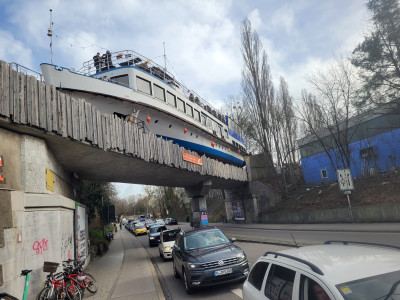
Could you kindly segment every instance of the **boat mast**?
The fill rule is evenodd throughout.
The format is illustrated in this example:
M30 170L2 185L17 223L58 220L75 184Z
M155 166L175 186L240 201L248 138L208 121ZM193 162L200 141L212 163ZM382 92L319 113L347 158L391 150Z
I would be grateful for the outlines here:
M50 37L50 41L51 57L51 64L53 64L53 53L52 42L52 38L53 34L52 29L53 22L52 21L52 9L50 9L50 27L49 27L47 35Z
M166 61L165 46L165 42L163 42L164 50L164 80L165 82L166 72Z

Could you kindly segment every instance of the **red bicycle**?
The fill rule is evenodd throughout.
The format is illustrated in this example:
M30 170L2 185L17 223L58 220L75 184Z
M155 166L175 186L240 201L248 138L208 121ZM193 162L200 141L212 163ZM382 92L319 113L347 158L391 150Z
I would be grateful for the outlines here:
M40 300L56 299L59 300L63 299L80 300L82 299L82 295L80 290L74 285L70 282L67 282L65 279L67 275L65 272L55 273L59 264L58 263L44 262L43 272L51 272L47 275L44 288L40 292L38 298Z
M87 273L83 272L84 261L80 262L80 261L70 259L66 261L63 261L64 271L67 276L65 280L69 283L73 285L78 287L81 291L82 295L83 295L85 289L92 293L96 293L98 289L98 286L96 281L92 275Z

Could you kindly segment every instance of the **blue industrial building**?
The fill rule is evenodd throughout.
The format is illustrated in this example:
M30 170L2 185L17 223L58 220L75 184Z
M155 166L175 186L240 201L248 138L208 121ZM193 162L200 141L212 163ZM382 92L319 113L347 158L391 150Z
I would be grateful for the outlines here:
M351 172L353 177L368 176L380 172L385 172L394 167L400 167L400 106L399 102L392 102L384 106L369 111L359 115L349 120L347 139L351 155ZM328 182L337 181L336 170L328 156L326 150L333 156L337 155L338 150L335 146L333 135L338 134L324 128L315 134L309 135L297 141L300 151L302 168L304 179L306 184L318 184L324 182ZM340 163L338 163L337 168L341 168Z

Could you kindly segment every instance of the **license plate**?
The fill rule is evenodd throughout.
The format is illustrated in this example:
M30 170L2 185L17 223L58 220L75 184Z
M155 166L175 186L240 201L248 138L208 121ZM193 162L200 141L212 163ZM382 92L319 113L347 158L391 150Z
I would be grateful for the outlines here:
M232 273L232 268L228 268L230 269L225 269L216 271L214 272L214 276L218 276Z

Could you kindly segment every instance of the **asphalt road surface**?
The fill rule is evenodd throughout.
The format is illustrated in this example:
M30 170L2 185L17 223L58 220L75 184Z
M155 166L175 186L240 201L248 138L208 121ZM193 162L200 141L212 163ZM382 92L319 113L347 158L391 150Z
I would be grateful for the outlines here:
M322 243L327 240L347 240L390 244L400 246L400 223L394 223L387 225L375 226L359 224L338 224L278 225L256 224L213 224L222 230L227 236L236 236L242 239L255 240L266 240L273 243L260 243L237 241L236 244L244 250L248 258L251 267L257 259L267 251L276 251L287 248L288 246L276 244L293 244L292 234L298 243L306 243L317 244ZM172 261L168 261L164 262L159 256L158 247L149 247L148 239L147 235L136 237L132 234L132 239L138 239L151 257L165 295L166 299L213 299L217 300L234 299L242 299L242 283L230 284L221 286L202 288L190 296L186 294L183 280L174 278L172 267ZM185 230L190 229L187 223L171 226L167 225L168 229L180 227Z
M148 241L148 236L146 235L135 237L132 233L132 238L139 240L148 253L152 260L165 295L166 299L203 299L228 300L242 299L242 283L236 283L213 287L201 288L191 295L187 295L184 286L183 279L176 279L173 274L172 263L172 259L164 262L159 255L158 247L150 247ZM236 242L236 244L244 250L248 258L251 267L256 260L267 251L276 251L288 247L282 246L270 245L255 243L250 243ZM185 230L191 228L186 224L176 226L176 225L171 226L167 225L168 229L180 227Z

